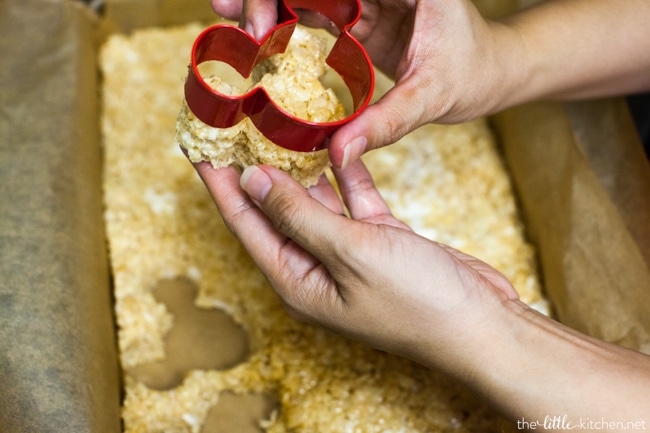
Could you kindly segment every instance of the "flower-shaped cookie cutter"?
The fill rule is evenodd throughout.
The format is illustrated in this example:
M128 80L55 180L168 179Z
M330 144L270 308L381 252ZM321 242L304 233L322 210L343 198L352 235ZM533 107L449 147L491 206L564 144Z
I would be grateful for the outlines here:
M280 0L278 6L278 24L259 42L239 27L226 24L220 24L209 27L198 36L192 48L191 63L184 90L186 102L196 117L208 125L220 128L232 127L248 116L262 134L277 145L290 150L307 152L326 148L328 139L337 129L357 116L369 104L374 86L374 74L371 60L362 46L350 33L350 29L360 19L361 11L359 0ZM230 65L244 77L248 77L256 65L274 54L284 52L298 21L298 15L294 12L301 9L317 12L331 21L339 30L339 34L325 62L340 75L350 92L353 105L353 112L341 120L330 122L311 122L292 115L278 106L261 86L255 87L243 95L232 96L223 94L213 89L202 77L197 66L206 61L221 61Z

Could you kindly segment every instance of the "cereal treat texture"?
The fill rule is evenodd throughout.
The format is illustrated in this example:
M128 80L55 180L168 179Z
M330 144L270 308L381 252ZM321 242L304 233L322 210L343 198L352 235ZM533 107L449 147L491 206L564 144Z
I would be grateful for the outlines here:
M177 141L187 152L189 159L194 162L208 161L216 168L234 165L243 168L251 165L262 164L272 165L287 172L304 186L313 186L329 164L327 149L311 152L295 152L276 145L259 132L248 118L229 128L215 128L207 125L193 115L184 100L177 121ZM313 122L326 122L338 120L345 117L345 109L332 89L325 88L320 80L328 68L324 61L327 53L325 41L299 26L292 37L286 52L274 55L256 68L253 74L253 86L263 86L277 104L292 115ZM213 74L205 79L213 88L225 95L241 95L243 90Z
M120 360L125 371L123 417L125 433L182 432L201 433L210 412L229 394L264 393L275 397L279 408L260 425L261 431L272 433L411 433L466 432L495 433L504 431L504 422L478 399L440 374L402 358L380 352L315 326L291 320L269 283L221 220L206 189L177 143L175 125L178 118L181 139L193 160L209 160L216 166L233 163L244 165L265 161L284 161L285 168L307 184L326 162L300 161L297 155L280 156L245 124L218 131L197 124L185 108L178 117L189 50L202 25L192 24L180 27L139 30L130 35L114 35L102 46L104 171L105 216L113 280ZM512 281L523 301L543 309L545 304L535 267L534 249L526 242L509 179L487 121L482 120L455 126L427 125L395 144L372 152L363 157L393 212L425 237L448 244L488 262ZM233 367L187 369L179 385L165 390L152 389L129 371L169 357L166 351L167 336L176 329L177 317L155 297L158 283L179 278L196 286L195 307L226 312L248 334L248 356ZM255 79L274 80L270 74L282 68L282 59L273 59ZM392 83L378 76L379 94ZM312 96L300 104L308 112ZM237 154L238 142L249 146Z

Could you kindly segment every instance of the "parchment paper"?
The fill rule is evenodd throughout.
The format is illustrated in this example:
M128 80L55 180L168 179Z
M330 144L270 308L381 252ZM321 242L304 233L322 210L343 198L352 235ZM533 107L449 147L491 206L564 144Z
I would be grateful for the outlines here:
M119 402L119 377L111 303L111 297L102 219L97 91L97 76L95 66L95 19L77 1L1 0L0 5L0 384L0 429L3 433L24 432L120 432Z
M650 348L650 274L647 257L648 243L650 180L648 165L625 108L619 100L583 102L577 104L537 103L515 108L495 116L494 121L519 196L529 235L539 251L545 288L560 321L587 334L618 344L648 352Z

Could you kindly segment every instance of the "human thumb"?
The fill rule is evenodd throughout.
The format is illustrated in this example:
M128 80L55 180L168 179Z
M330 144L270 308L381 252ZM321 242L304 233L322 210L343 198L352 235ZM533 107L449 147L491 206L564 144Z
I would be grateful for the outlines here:
M277 0L247 0L243 2L243 8L244 12L240 21L240 25L257 40L261 42L270 30L276 25L278 17Z
M286 173L273 167L261 165L246 168L242 174L240 182L242 188L269 218L278 231L301 246L319 260L325 262L332 256L334 242L340 234L341 227L340 220L345 218L341 215L333 212L318 201L312 198L308 191Z
M397 141L413 130L433 120L426 117L427 106L435 103L427 93L427 89L415 84L415 80L405 80L394 87L352 121L342 127L332 136L329 146L330 158L333 165L338 168L344 168L356 160L365 152L391 144Z

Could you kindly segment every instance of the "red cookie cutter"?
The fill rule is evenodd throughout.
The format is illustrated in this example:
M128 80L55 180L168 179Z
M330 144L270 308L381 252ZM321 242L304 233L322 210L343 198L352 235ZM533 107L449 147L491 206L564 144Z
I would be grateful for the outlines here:
M337 129L357 116L369 103L374 87L374 74L371 60L360 43L350 33L350 28L360 19L361 11L359 0L280 0L278 7L278 23L259 43L243 30L235 26L222 24L209 27L198 36L192 48L191 64L185 86L185 99L192 112L203 122L213 127L224 128L233 126L248 116L260 132L277 145L290 150L307 152L325 148L328 139ZM198 65L204 62L214 60L228 63L244 77L248 77L256 65L274 54L284 52L299 19L294 10L300 9L317 12L329 19L338 29L340 33L325 62L340 75L351 93L354 112L342 120L331 122L312 122L293 116L278 106L262 87L255 87L244 95L232 96L219 93L204 81L198 70Z

